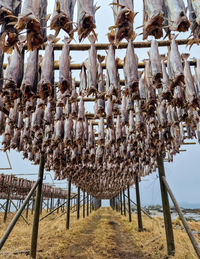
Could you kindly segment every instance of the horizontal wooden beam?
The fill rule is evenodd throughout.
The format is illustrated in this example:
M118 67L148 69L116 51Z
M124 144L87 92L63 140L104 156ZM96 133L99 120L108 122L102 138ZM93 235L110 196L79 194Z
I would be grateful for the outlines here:
M92 44L70 44L70 50L73 51L85 51L90 49L91 45ZM146 42L142 41L144 42L133 42L135 48L148 48L151 46L151 42L147 41ZM106 50L108 49L110 44L108 43L96 43L95 46L97 50ZM170 46L171 42L172 41L167 40L165 41L158 41L158 43L159 47L163 47ZM178 45L185 45L187 44L189 40L187 39L180 39L182 40L177 40ZM127 42L123 43L120 43L117 49L126 49L128 44ZM63 44L57 44L54 46L54 50L62 50L62 48Z
M71 64L70 67L71 70L81 70L82 66L82 64ZM56 61L54 63L54 68L55 70L59 70L59 63L60 62ZM145 67L145 66L144 62L140 62L142 63L138 63L138 68L141 69ZM189 64L190 62L190 66L196 66L196 61L190 61ZM118 64L117 67L119 69L123 69L123 65L125 64L122 63L120 64ZM102 65L103 70L104 69L106 69L106 65L104 62ZM4 64L3 67L5 70L7 66L7 64ZM167 61L166 64L167 66Z

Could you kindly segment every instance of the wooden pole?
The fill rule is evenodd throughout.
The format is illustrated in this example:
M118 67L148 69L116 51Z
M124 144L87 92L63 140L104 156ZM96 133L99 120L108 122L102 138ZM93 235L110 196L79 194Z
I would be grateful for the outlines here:
M142 217L141 210L140 194L139 189L139 184L138 177L136 174L135 179L136 192L137 208L138 224L138 230L139 232L143 231Z
M71 181L69 178L68 183L68 189L67 204L67 218L66 225L66 229L69 229L70 223L70 206L71 192Z
M4 244L9 236L11 232L18 220L26 206L28 201L29 201L34 192L41 180L41 178L39 178L35 183L32 188L31 190L24 201L20 209L19 209L10 223L6 231L0 241L0 250L1 250Z
M38 177L40 180L37 189L35 202L35 206L33 224L32 231L31 246L30 257L34 259L36 258L37 246L38 233L39 225L40 207L41 202L42 190L43 179L44 171L45 158L43 153L41 154L40 163Z
M157 155L158 172L159 172L160 185L162 200L163 210L165 226L166 237L167 243L168 255L170 255L174 256L175 254L175 248L173 231L172 224L170 209L169 201L168 196L167 190L165 185L162 179L163 175L165 178L165 175L164 164L162 155Z
M123 215L123 205L122 196L122 192L120 192L120 207L121 215Z
M87 216L89 216L89 194L87 192Z
M197 243L187 222L185 219L183 214L173 194L166 180L165 176L162 176L162 179L165 186L171 198L171 200L172 200L177 212L178 212L180 218L190 239L196 253L199 259L200 257L200 249L198 243Z
M83 218L85 218L85 191L83 191Z
M70 50L73 51L85 51L90 49L91 45L89 44L70 44ZM133 42L134 46L134 48L150 48L151 46L151 42L147 41L144 41L140 42ZM97 50L104 50L108 49L110 44L108 43L96 43L95 46ZM161 47L170 46L171 41L167 40L160 40L162 41L158 41L158 46ZM189 40L187 39L180 39L182 40L177 40L177 44L180 45L185 45L187 44ZM117 48L120 49L126 49L128 44L129 43L123 42L121 42L118 46ZM62 48L63 44L57 44L54 46L54 50L62 50Z
M26 208L26 218L28 218L29 208L29 201Z
M92 196L90 194L90 215L92 211Z
M4 215L4 224L6 222L7 218L8 211L10 199L10 193L11 191L9 186L7 194L7 198L5 210Z
M128 200L128 206L129 218L129 222L133 221L132 220L132 213L131 209L130 196L130 188L128 184L127 188Z
M125 194L125 190L123 190L123 201L124 213L125 217L126 215L126 201Z
M53 209L53 194L51 192L50 205L50 211L54 210Z
M81 218L80 217L80 187L78 187L78 191L77 196L78 194L77 199L77 219Z

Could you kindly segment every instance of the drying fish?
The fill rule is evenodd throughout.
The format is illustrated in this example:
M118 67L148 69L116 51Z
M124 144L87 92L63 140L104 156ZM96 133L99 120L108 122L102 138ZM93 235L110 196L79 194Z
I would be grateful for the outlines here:
M56 41L55 37L52 35L50 35L49 34L47 43L46 43L44 56L42 61L41 70L41 78L39 82L38 83L38 87L39 95L42 100L45 100L48 96L52 96L53 95L54 75L54 52L53 50L54 44Z
M108 33L108 38L110 43L107 56L106 59L106 69L107 73L106 82L107 93L110 97L111 96L113 95L118 96L119 88L118 83L119 85L119 78L117 68L117 62L115 59L114 39L114 32L112 31L109 35Z
M194 68L195 72L195 80L196 90L198 98L200 98L200 59L197 59L196 62L197 66Z
M189 13L190 27L192 34L190 35L194 37L190 40L189 41L187 45L188 45L192 46L195 43L199 44L200 40L200 6L200 2L197 0L187 0L188 4Z
M151 74L152 78L151 78L153 86L156 88L160 88L162 86L161 81L162 76L163 78L162 71L161 60L158 48L158 44L156 40L154 38L151 42L151 47L149 53L150 62L151 66Z
M114 26L110 27L111 31L112 29L116 29L116 33L115 37L116 45L124 38L128 40L136 37L135 33L133 30L133 24L135 15L134 10L134 5L133 0L123 0L117 1L119 0L114 0L112 4L113 5L113 9L115 24Z
M35 51L31 51L28 58L27 63L25 67L24 75L23 80L21 86L21 91L23 95L26 100L30 99L33 95L37 93L38 74L38 52L36 49Z
M76 1L77 0L56 0L55 3L54 13L53 14L50 26L50 29L54 29L55 31L55 35L56 37L59 33L62 28L66 33L68 33L71 39L72 37L73 39L73 32L74 34L73 27L73 22L74 8Z
M157 39L161 38L163 35L162 28L163 20L164 15L162 7L162 0L152 0L154 1L148 0L143 0L144 8L144 15L143 40L147 39L150 35L154 36Z
M87 76L86 67L84 63L83 62L81 69L80 76L79 74L80 80L80 95L87 95Z
M184 32L188 31L189 27L190 27L190 23L186 15L186 9L183 0L172 0L174 1L169 0L165 0L164 2L163 0L163 8L165 11L165 19L167 22L166 30L168 34L171 31L175 31Z
M134 93L137 97L138 95L138 85L139 81L138 70L138 58L135 53L134 50L134 46L132 40L129 40L128 45L126 52L126 55L124 61L124 67L123 67L125 79L125 83L126 89L128 94Z
M93 35L91 35L87 38L89 38L91 45L91 47L89 51L89 56L85 63L85 65L87 69L87 76L88 84L87 82L88 87L88 91L87 95L89 95L93 93L97 94L97 86L98 88L97 80L98 72L97 61L97 57L96 48L94 44L95 44L95 39Z
M64 124L62 118L61 120L57 120L55 123L54 128L54 139L55 143L57 143L61 141L63 137L64 133Z
M70 61L71 59L69 54L70 52L69 44L71 40L72 39L65 38L64 41L64 45L63 45L61 54L59 62L59 82L58 86L62 94L66 91L69 96L71 95L72 81L72 77L70 69Z
M9 54L16 45L18 41L18 32L14 27L15 24L17 20L17 15L18 15L21 4L19 0L13 0L15 1L7 0L2 0L0 3L0 23L2 26L1 39L1 46L4 52L9 52Z
M13 53L9 62L8 67L6 73L6 78L5 82L4 89L6 92L5 94L8 94L12 100L17 98L19 94L19 88L20 88L23 77L24 65L24 57L23 42L22 42L19 47L18 51L15 49ZM20 54L18 53L19 50Z
M184 61L184 68L185 86L185 91L186 99L188 100L189 104L194 106L198 105L197 99L197 95L194 83L194 79L191 72L190 65L188 60L189 54L182 54L182 57Z
M98 90L97 109L97 113L100 117L105 114L105 102L104 98L105 92L105 82L103 72L102 63L105 57L103 56L98 55L98 73Z
M25 29L27 30L27 46L28 50L32 50L32 51L40 47L41 45L44 41L42 35L40 20L41 18L45 19L43 18L45 17L40 17L41 11L42 1L40 0L24 0L21 12L19 16L18 15L18 20L15 26L15 28L19 31L21 31Z
M78 116L78 120L83 120L85 116L85 112L84 103L83 97L81 97L79 104Z
M143 61L145 62L144 76L144 80L146 87L146 97L149 104L154 104L156 100L156 95L154 87L152 86L151 79L152 78L151 73L151 68L150 61L148 60Z
M109 98L107 102L107 106L106 104L107 108L106 114L107 126L109 128L113 128L114 124L113 123L113 105L111 99Z
M168 76L165 63L166 57L165 59L165 55L163 56L161 56L161 60L162 72L163 77L162 80L162 91L161 96L162 94L162 99L166 99L166 100L170 101L172 97L171 88L171 84L169 78L169 74Z
M124 125L128 124L128 113L127 106L126 97L124 94L122 97L121 112L121 117L122 125Z
M101 145L105 143L105 139L104 126L104 119L102 116L99 120L98 131L98 144Z
M173 82L173 84L174 86L182 82L184 83L184 76L183 67L180 54L178 48L178 46L176 40L176 36L174 35L172 35L172 39L170 52L168 54L168 69L169 77Z
M98 7L94 6L93 1L94 0L87 0L83 2L82 0L77 0L78 8L78 30L79 42L80 42L84 39L92 32L95 38L97 38L96 34L94 30L96 28L95 21L95 13L98 9Z

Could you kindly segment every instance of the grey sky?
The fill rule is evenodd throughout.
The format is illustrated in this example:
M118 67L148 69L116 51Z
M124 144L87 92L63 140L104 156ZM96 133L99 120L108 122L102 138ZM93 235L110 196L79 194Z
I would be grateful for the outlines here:
M166 173L169 183L178 201L182 201L190 203L200 203L200 190L199 186L200 182L199 162L200 146L198 144L193 146L183 146L183 149L187 149L187 151L176 156L173 163L165 163ZM98 0L96 5L101 7L96 14L96 23L97 27L96 31L98 35L98 42L107 42L108 27L114 24L113 14L110 4L113 1ZM160 196L159 183L156 172L150 176L143 178L141 184L141 198L143 204L153 204L160 203ZM11 171L3 172L16 174L23 173L37 173L38 169L38 166L31 165L31 162L22 159L22 155L14 151L10 151L10 158L13 168ZM139 12L135 19L135 28L143 24L143 1L135 1L135 12ZM71 53L73 63L81 63L88 57L88 51L74 52ZM136 49L135 51L138 56L140 61L148 57L148 49ZM190 50L191 58L196 57L200 58L199 47L195 46ZM7 167L6 155L0 152L0 167ZM125 50L116 50L116 56L123 60L125 55ZM54 1L49 0L48 13L52 13L54 6ZM190 51L184 46L179 47L181 54ZM57 182L59 187L67 186L66 180ZM190 33L180 33L179 38L187 38ZM86 104L86 110L91 112L93 109L92 105ZM73 76L78 79L79 75L79 71L73 72ZM167 48L160 48L160 53L167 53ZM52 181L48 174L45 182L52 182ZM58 37L63 39L65 34L61 32ZM135 194L132 188L131 192L132 198L135 199ZM58 60L60 53L56 52L55 59ZM28 179L36 179L36 176L27 176ZM136 41L142 41L142 36L138 36ZM142 32L142 28L136 31L137 35ZM102 55L106 55L105 51L98 51ZM123 79L123 74L120 70L120 77ZM74 21L77 20L75 11ZM56 78L58 74L58 71L56 71ZM77 40L77 35L75 35L75 39ZM84 43L89 42L86 39ZM152 40L150 36L148 40ZM53 178L53 173L51 173L51 174Z

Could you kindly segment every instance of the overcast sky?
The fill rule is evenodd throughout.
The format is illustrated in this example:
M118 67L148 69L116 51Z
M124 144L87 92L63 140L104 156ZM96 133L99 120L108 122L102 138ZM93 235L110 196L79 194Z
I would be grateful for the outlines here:
M182 148L187 150L187 152L183 152L175 157L173 163L165 163L166 174L170 185L176 197L179 202L193 203L200 204L200 190L199 186L200 182L200 172L199 168L200 158L200 147L198 143L197 145L187 146L183 146ZM110 4L112 1L99 0L96 5L101 7L96 14L96 23L97 27L96 31L98 35L98 42L107 42L108 27L114 24L113 14ZM142 205L152 204L156 204L161 202L160 196L159 181L157 177L157 173L155 173L150 176L143 178L140 185ZM9 154L13 169L8 171L0 171L4 173L21 174L37 174L38 166L34 166L27 160L22 160L22 155L14 151L10 151ZM139 12L135 19L135 28L143 24L143 10L142 1L135 1L135 12ZM74 52L71 53L73 63L82 63L88 56L88 51ZM148 56L148 49L136 49L135 51L141 61ZM199 46L195 46L190 50L191 58L197 57L200 58ZM1 168L7 167L8 165L5 154L0 151L0 160ZM116 50L116 56L121 58L123 61L125 54L125 50ZM66 181L55 181L55 184L60 187L67 187L67 182ZM48 13L52 13L54 5L53 1L49 0ZM51 178L48 172L46 176L45 182L52 183L53 173L51 173ZM179 46L180 52L184 53L190 51L184 47L186 46ZM86 111L93 112L93 107L87 103ZM187 33L181 33L178 38L187 38L189 34ZM131 196L135 201L135 190L133 186L131 190ZM36 175L22 176L28 179L36 179ZM79 71L73 71L73 76L79 79ZM160 53L167 53L167 48L164 47L160 48ZM136 41L142 41L142 36L137 36ZM60 33L58 37L63 39L65 33ZM60 53L56 52L55 59L58 60ZM143 31L140 29L135 31L138 35ZM106 55L105 51L99 51L100 55ZM75 9L74 21L77 20L76 15L76 11ZM123 80L123 74L120 70L120 76ZM78 42L76 33L74 38ZM84 43L89 42L86 39ZM150 36L148 40L152 40ZM74 192L77 188L73 188ZM56 71L56 78L58 74Z

